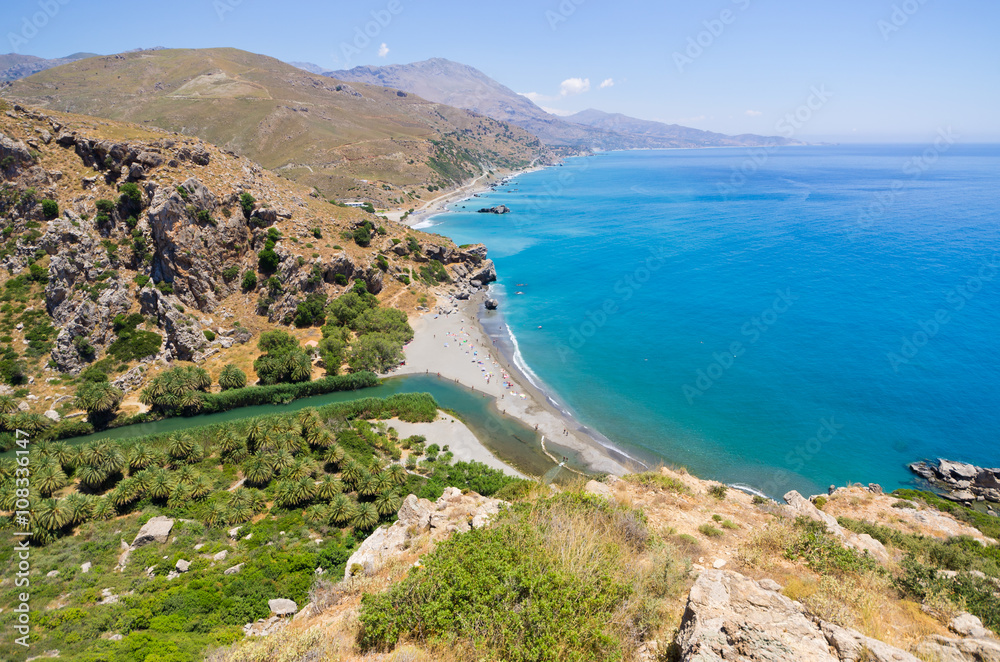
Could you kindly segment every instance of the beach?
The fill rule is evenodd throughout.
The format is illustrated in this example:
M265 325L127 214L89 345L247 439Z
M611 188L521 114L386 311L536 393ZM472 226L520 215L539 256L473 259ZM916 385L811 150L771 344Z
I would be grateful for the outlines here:
M502 413L518 419L540 433L545 450L557 463L562 460L557 447L569 449L589 472L622 475L631 471L626 458L617 459L576 421L553 405L494 345L493 340L484 330L477 318L478 309L486 294L480 293L468 301L455 301L446 295L439 295L438 305L431 311L411 320L416 336L405 348L406 362L391 375L419 374L426 373L450 380L493 398L493 405Z

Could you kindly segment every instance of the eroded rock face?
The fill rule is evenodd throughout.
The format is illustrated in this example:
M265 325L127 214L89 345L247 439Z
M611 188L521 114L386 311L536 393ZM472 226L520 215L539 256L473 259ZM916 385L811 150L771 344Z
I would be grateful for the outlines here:
M440 540L456 532L462 532L485 526L506 503L500 500L484 497L472 492L463 495L457 488L449 487L435 503L411 494L404 501L398 513L398 520L388 527L379 527L363 542L347 561L344 578L349 578L355 574L372 574L382 568L391 558L400 554L406 549L410 540L419 536L429 534L433 540Z
M709 662L719 660L779 660L821 662L838 662L830 652L827 640L817 626L803 614L801 606L778 593L761 588L757 583L738 573L722 570L705 570L698 578L691 590L677 640L681 653L681 659L693 662Z
M691 662L741 661L796 662L921 662L912 654L856 632L824 621L815 622L806 613L802 605L736 572L723 570L705 570L697 579L689 594L687 605L676 641L680 649L680 659Z
M957 501L965 501L986 500L1000 503L1000 468L982 468L970 464L939 459L937 464L922 462L913 463L908 467L915 473L932 483L940 484L949 491L945 496Z

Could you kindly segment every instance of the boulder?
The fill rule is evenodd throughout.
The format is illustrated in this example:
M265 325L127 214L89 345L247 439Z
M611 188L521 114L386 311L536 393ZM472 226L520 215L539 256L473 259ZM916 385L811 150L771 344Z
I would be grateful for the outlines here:
M836 651L841 662L921 662L918 658L911 654L872 638L863 635L855 631L827 622L820 622L820 628L829 643Z
M706 570L700 574L691 590L676 641L680 651L680 659L692 662L704 662L728 660L807 660L811 662L839 662L828 650L828 642L817 626L805 616L800 605L778 593L761 588L756 582L738 573L724 570Z
M220 561L225 560L228 554L228 550L223 550L212 556L213 561Z
M470 274L470 281L477 281L481 284L487 284L496 281L496 273L495 266L492 260L487 259L482 261L478 266L478 268L473 270Z
M61 420L60 414L54 410L50 409L50 410L45 411L43 415L50 420L57 423Z
M966 612L963 612L951 620L949 624L950 629L964 637L969 637L983 639L988 639L994 636L991 630L984 627L980 619L973 615Z
M478 209L478 213L489 213L496 214L500 215L509 213L512 211L505 205L499 205L491 207Z
M133 541L131 547L136 548L153 542L166 543L174 523L173 519L162 516L158 516L152 518L143 525Z
M181 559L176 562L175 567L178 572L184 573L188 571L192 562L182 559Z
M589 493L606 498L610 498L612 495L611 489L605 484L594 480L590 480L585 485L584 490Z
M292 600L278 598L280 599L273 599L268 601L268 605L271 611L278 616L289 616L294 614L298 609L296 603Z
M81 573L85 574L89 572L92 567L92 563L90 562L86 562L81 565Z
M995 640L970 638L962 639L956 639L933 634L921 641L915 648L915 652L925 658L939 662L1000 662L1000 644Z
M487 299L484 303L486 310L494 310L498 309L499 305L499 301L495 299Z
M398 513L398 520L388 527L379 527L363 542L347 561L345 572L345 579L360 574L373 574L383 567L388 560L403 553L408 547L412 539L428 533L433 540L441 540L456 531L466 531L484 526L498 513L504 502L481 496L473 492L464 494L456 488L445 488L444 494L435 502L409 495L404 501Z
M237 574L241 571L244 564L240 563L225 570L223 575L230 575Z

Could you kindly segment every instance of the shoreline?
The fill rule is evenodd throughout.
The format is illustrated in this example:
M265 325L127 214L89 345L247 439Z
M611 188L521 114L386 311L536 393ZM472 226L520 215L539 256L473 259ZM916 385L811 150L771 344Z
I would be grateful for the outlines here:
M532 165L525 169L504 174L493 174L485 173L460 187L426 202L405 218L392 219L413 229L424 230L431 226L418 227L437 215L449 212L448 205L470 199L479 193L490 191L498 183L528 173L544 169L551 166L540 166ZM486 183L479 183L485 179Z
M541 436L542 450L559 464L569 461L564 454L562 463L552 455L566 452L575 457L583 469L591 472L623 475L644 466L641 462L609 447L536 385L494 343L494 335L484 328L477 314L487 294L480 292L467 302L455 300L446 294L440 294L435 309L412 320L416 336L405 348L406 362L390 374L394 376L413 374L436 374L492 398L491 406L502 414L510 416L537 430ZM507 464L503 457L497 458Z

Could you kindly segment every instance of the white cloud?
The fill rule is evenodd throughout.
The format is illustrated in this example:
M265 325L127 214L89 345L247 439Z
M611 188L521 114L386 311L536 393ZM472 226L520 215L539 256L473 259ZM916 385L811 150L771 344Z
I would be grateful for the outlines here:
M383 58L387 56L390 50L387 45L384 41L380 46L378 52L378 56Z
M582 79L580 78L571 78L563 81L560 86L560 95L564 97L576 95L589 91L590 87L590 82L589 78Z
M763 114L761 111L753 110L747 110L745 114L748 116L753 117L761 116Z
M613 78L607 78L609 79L605 79L600 85L601 90L602 89L614 86L615 82Z

